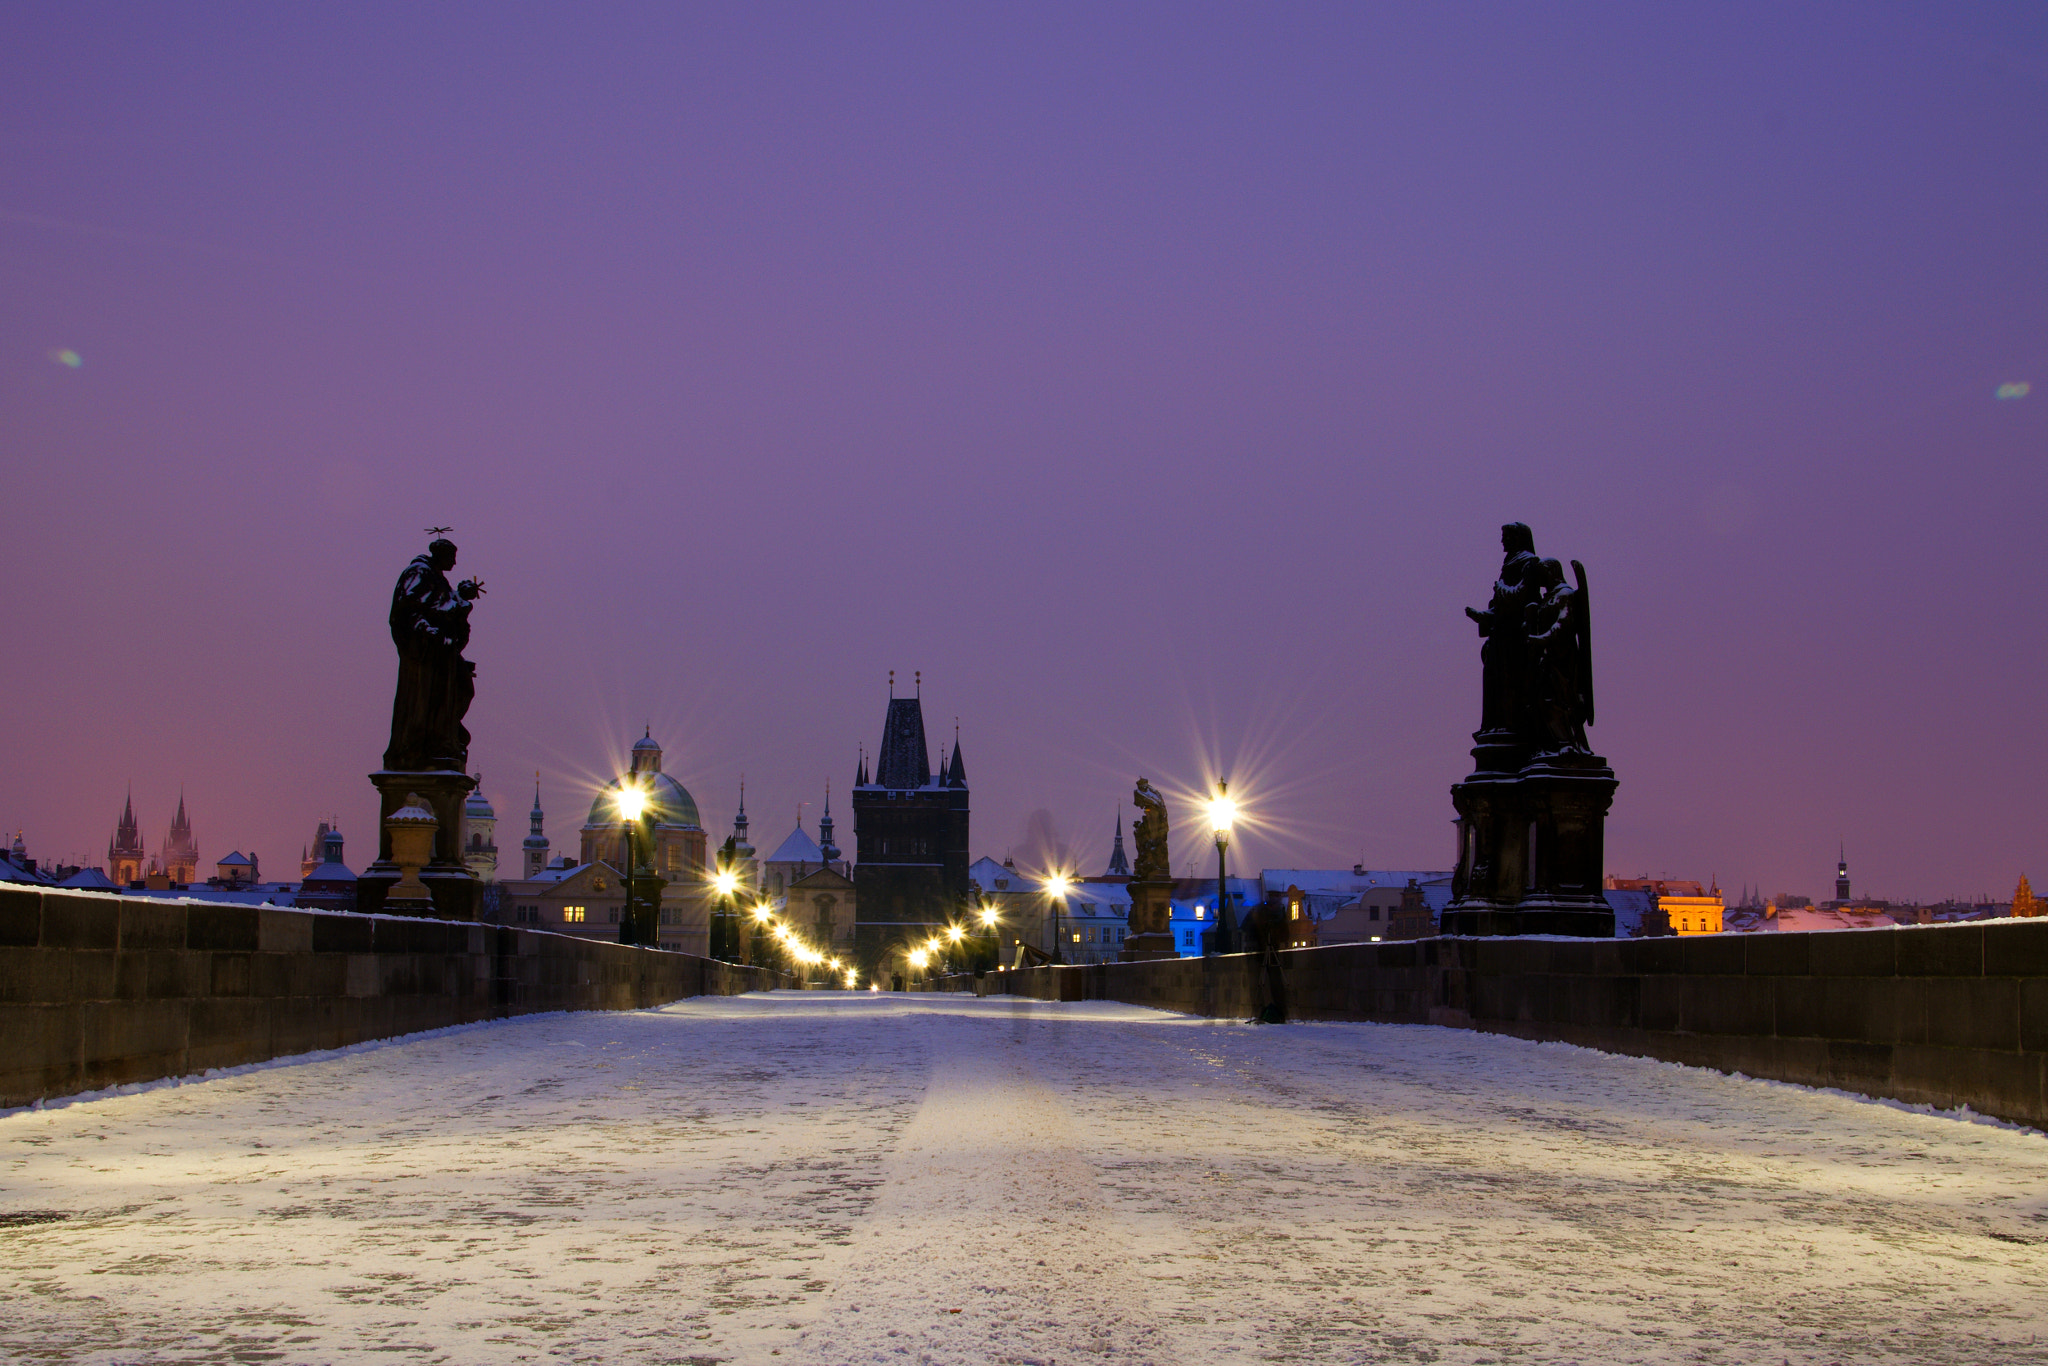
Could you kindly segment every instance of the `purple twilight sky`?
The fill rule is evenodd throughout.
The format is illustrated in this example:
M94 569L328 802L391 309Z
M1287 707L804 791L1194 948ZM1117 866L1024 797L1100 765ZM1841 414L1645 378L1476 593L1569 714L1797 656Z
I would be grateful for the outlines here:
M453 525L464 572L482 574L473 755L512 857L538 772L557 850L645 723L722 837L742 774L763 850L845 785L880 735L888 670L921 671L934 741L959 719L974 796L974 852L1099 866L1135 775L1186 793L1223 771L1257 820L1236 847L1257 865L1449 866L1451 803L1477 717L1478 643L1460 608L1484 602L1503 520L1528 520L1542 553L1587 563L1603 751L1620 774L1608 866L1824 896L1841 839L1861 893L2007 896L2021 871L2048 878L2042 489L2048 429L2048 9L2037 5L628 6L20 4L0 14L0 462L5 494L0 818L41 857L100 860L127 787L154 848L183 786L206 860L252 846L275 876L330 814L366 861L394 667L384 619L391 583L432 523ZM1214 867L1183 802L1175 867Z

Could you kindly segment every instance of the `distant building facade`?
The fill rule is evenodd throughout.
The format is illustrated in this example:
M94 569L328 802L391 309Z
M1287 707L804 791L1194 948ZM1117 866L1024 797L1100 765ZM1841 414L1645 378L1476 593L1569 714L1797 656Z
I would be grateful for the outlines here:
M646 796L642 833L632 835L633 853L663 881L657 914L657 940L662 949L704 955L708 950L709 900L705 879L706 837L694 798L679 782L662 771L663 750L648 732L632 747L629 771L601 787L580 833L580 859L549 859L538 787L522 852L526 877L499 882L499 922L616 942L624 909L628 839L616 805L622 785L633 782Z
M233 851L216 864L216 879L221 886L232 888L246 887L260 882L260 864L257 856L253 853L245 855L239 851Z
M356 875L345 865L343 836L337 828L322 821L316 851L318 860L312 868L304 873L301 884L293 899L293 904L302 908L336 911L353 911L356 907Z

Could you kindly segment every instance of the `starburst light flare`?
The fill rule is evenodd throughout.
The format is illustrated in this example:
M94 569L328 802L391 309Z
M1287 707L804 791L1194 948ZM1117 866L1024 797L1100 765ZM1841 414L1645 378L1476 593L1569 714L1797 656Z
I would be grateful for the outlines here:
M1207 803L1207 813L1212 831L1228 839L1238 814L1238 804L1219 787L1218 793Z
M638 822L646 807L646 793L638 783L622 783L615 799L615 805L622 819L631 822Z

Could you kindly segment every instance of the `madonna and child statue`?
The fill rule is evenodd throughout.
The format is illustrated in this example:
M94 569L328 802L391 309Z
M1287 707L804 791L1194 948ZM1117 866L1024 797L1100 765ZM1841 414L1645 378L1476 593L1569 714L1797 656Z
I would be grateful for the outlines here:
M435 539L401 571L392 594L388 624L399 661L390 731L381 769L370 776L380 795L380 854L358 883L359 909L426 914L445 919L473 919L477 887L461 856L463 807L474 782L467 773L469 734L464 722L474 695L475 665L464 656L470 640L470 615L483 590L480 579L449 580L457 559L457 546L434 530ZM407 886L425 884L432 904L384 902L404 871L394 862L388 820L416 796L437 818L431 860Z
M1591 749L1586 728L1594 723L1589 591L1585 567L1574 559L1569 578L1558 561L1538 556L1530 527L1512 522L1501 528L1503 564L1485 609L1465 608L1481 638L1481 726L1473 736L1474 772L1452 788L1459 843L1452 902L1442 917L1445 934L1551 933L1611 937L1614 917L1603 896L1604 820L1617 784L1611 768Z

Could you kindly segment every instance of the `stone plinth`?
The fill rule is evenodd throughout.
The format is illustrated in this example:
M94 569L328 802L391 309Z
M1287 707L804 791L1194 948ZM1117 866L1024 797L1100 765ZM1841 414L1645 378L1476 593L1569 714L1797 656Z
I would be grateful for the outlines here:
M476 918L477 881L462 859L463 804L475 784L469 775L455 771L417 772L382 770L368 775L380 796L378 857L357 881L357 909L364 913L427 914L442 920L468 921ZM388 819L407 803L408 794L416 794L434 811L437 821L431 860L419 871L418 878L428 889L432 902L417 908L409 903L386 904L387 893L404 873L394 858Z
M1171 929L1171 899L1172 883L1168 881L1135 881L1127 885L1132 898L1128 924L1128 933L1120 954L1120 961L1139 961L1177 957Z
M1552 934L1612 938L1615 918L1603 895L1604 821L1618 783L1612 771L1599 756L1585 755L1552 761L1541 758L1514 772L1476 772L1451 789L1459 820L1460 849L1451 902L1440 925L1445 935Z

